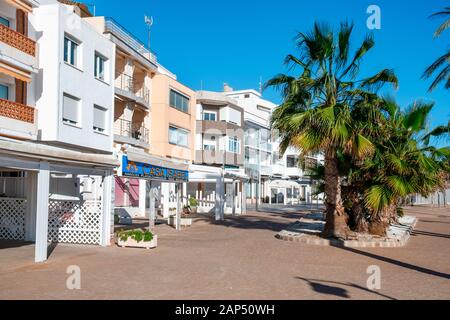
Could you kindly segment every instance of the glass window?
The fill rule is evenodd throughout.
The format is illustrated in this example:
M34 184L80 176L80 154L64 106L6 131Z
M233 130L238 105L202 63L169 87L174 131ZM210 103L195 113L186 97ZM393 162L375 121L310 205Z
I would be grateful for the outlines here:
M4 85L0 85L0 99L8 100L9 94L9 90L8 86Z
M184 112L188 113L189 111L189 98L173 90L170 90L170 106Z
M215 112L204 111L203 120L208 121L216 121L216 118L217 116Z
M65 37L64 40L64 61L74 66L77 66L78 61L77 57L78 51L78 47L79 45L74 41L67 37Z
M169 127L169 143L175 145L186 147L188 147L188 132L185 130L173 127Z
M80 117L79 112L80 114L80 100L76 98L66 94L64 94L63 99L63 122L71 124L76 125L78 126L80 121L79 122Z
M292 168L297 167L297 158L294 156L287 156L287 166L288 168Z
M107 129L107 109L104 108L96 105L94 105L94 111L93 130L101 133L105 133Z
M240 142L238 138L236 137L230 137L228 140L228 151L232 153L240 153Z
M1 17L0 18L0 24L1 24L7 27L10 27L10 23L8 19Z
M95 57L95 63L94 76L99 79L104 81L105 79L105 65L106 59L98 54L96 52Z

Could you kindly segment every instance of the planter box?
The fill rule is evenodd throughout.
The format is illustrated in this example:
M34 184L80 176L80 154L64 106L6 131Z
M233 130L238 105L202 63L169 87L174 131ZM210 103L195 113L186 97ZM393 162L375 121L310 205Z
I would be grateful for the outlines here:
M117 240L117 245L121 247L126 247L141 248L152 249L157 247L157 235L154 235L152 241L148 242L143 242L145 241L138 242L130 237L129 237L127 241L122 241L119 237Z
M193 219L191 218L180 218L180 226L183 227L188 227L192 226L193 222ZM173 227L176 227L176 216L170 216L168 220L169 225Z

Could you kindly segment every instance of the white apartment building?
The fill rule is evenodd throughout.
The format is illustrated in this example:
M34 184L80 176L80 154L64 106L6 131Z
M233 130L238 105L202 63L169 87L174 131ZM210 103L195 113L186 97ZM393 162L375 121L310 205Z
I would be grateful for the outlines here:
M48 242L59 243L93 244L107 246L111 242L113 170L118 164L113 154L112 143L113 139L114 67L115 45L96 32L84 19L88 13L85 7L76 5L69 1L43 0L7 0L0 3L0 220L0 240L25 240L35 243L35 262L41 262L47 259Z
M264 203L269 204L289 204L312 203L313 183L302 168L299 160L301 151L290 147L282 156L279 151L279 141L276 135L272 130L270 121L273 112L277 105L270 101L263 99L262 94L255 90L242 90L236 91L225 84L224 89L225 94L235 100L244 110L245 132L245 171L251 180L245 185L248 204ZM305 156L309 165L320 162L321 156Z

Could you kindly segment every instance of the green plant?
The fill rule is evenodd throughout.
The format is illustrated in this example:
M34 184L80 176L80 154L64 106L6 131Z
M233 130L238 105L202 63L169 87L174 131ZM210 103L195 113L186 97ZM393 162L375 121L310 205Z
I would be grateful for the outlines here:
M199 203L199 202L196 198L190 197L189 200L189 206L192 207L198 207Z
M126 241L130 238L134 240L139 243L143 241L144 242L149 242L153 240L154 236L152 232L145 230L138 229L136 230L123 231L119 231L117 235L120 240L122 241Z

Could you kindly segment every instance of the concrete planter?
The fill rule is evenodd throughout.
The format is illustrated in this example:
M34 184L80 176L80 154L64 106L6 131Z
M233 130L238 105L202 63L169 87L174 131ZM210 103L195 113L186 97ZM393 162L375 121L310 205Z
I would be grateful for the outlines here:
M183 227L188 227L192 226L193 222L193 219L191 218L180 218L180 226ZM177 223L176 222L176 216L170 216L168 220L168 224L173 227L176 227Z
M118 246L122 247L143 248L148 249L152 249L157 247L157 235L154 235L152 241L148 242L143 241L139 242L138 242L130 237L126 240L128 241L123 241L119 238L118 237L117 242Z

